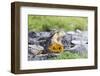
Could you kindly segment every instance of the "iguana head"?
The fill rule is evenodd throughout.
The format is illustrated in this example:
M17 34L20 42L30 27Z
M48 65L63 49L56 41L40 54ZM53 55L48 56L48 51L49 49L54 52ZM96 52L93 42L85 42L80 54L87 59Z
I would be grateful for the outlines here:
M50 52L57 53L63 52L64 48L62 42L61 44L61 39L65 34L65 32L63 31L57 31L53 36L51 39L51 43L49 47L48 48Z

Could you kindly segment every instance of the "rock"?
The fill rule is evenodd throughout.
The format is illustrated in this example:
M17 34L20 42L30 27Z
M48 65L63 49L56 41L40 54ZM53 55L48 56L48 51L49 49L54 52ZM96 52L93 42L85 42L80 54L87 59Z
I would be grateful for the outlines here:
M82 41L84 40L80 41L82 40L73 40L70 42L76 45L77 45L81 44L79 45L83 44L87 44L87 41Z
M88 33L89 32L85 31L83 32L82 33L82 40L89 42L88 41Z
M48 32L29 32L28 35L28 37L34 38L39 37L50 37L50 34L52 33Z
M81 34L83 32L81 30L77 29L76 32Z
M69 32L66 33L69 34L71 35L76 34L74 31L69 31Z
M69 49L67 49L71 52L76 52L80 54L81 54L88 51L88 45L86 44L82 45L76 45L73 47Z
M28 38L28 44L33 45L38 45L39 43L38 38Z
M30 60L46 60L50 58L54 58L58 56L54 54L39 54L41 55L36 55L36 56L31 58Z
M28 35L29 38L36 38L37 37L37 33L35 32L29 32Z
M28 52L34 55L34 56L42 53L42 49L43 51L44 49L42 46L38 45L29 45L28 48Z
M50 37L51 35L51 33L49 32L39 32L40 38Z
M70 48L71 47L72 35L67 34L63 37L62 37L61 41L64 46L64 49Z
M51 35L51 33L49 32L29 32L28 36L29 34L28 39L28 43L34 45L32 44L36 45L34 44L40 44L45 43L45 42ZM43 44L43 46L44 46L44 45Z
M77 30L79 31L73 32L67 32L66 36L63 38L62 37L62 42L64 45L64 50L67 51L77 52L81 53L85 51L88 51L88 38L87 31L82 31L84 32Z
M38 39L39 37L36 32L29 32L28 35L28 44L32 45L36 45L39 44Z
M33 59L32 58L36 57L32 54L28 53L28 59L29 61Z
M47 56L37 56L39 55L36 56L30 60L47 60L48 59Z
M82 37L78 34L74 34L73 36L72 34L72 40L80 40L81 38Z

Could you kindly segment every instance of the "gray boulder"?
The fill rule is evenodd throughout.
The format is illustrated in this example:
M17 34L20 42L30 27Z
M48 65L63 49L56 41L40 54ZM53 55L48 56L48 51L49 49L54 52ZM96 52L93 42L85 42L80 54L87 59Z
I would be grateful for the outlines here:
M62 37L61 41L64 46L65 49L67 49L71 47L72 35L67 34L63 37Z
M43 51L44 49L42 46L38 45L29 45L28 48L28 52L34 54L32 55L37 55L42 53L42 49Z
M68 50L70 50L74 52L78 52L87 51L88 47L88 45L86 44L82 45L76 45L73 47Z
M38 38L30 38L29 36L28 40L28 44L33 45L38 45L39 43Z
M77 52L81 53L85 51L88 51L88 36L87 31L82 31L84 32L78 31L79 32L75 31L77 32L67 32L65 36L62 38L62 42L64 46L64 50L66 51Z
M39 55L35 55L37 56L31 58L30 60L47 60L48 58L48 56L43 56L43 54Z
M28 35L29 38L36 38L37 37L37 33L35 32L29 32Z
M50 37L51 35L51 33L49 32L39 32L40 37L43 37L41 38L46 37Z
M51 33L49 32L29 32L28 37L28 44L34 45L41 44L39 45L43 44L41 45L45 46L43 45L46 41L51 35Z
M87 41L79 40L72 40L71 43L73 43L75 45L87 44Z

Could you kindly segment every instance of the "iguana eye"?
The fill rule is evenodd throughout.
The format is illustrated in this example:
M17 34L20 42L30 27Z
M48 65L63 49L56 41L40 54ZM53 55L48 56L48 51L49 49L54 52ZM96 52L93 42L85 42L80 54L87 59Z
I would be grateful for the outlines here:
M59 47L59 50L61 50L61 47Z

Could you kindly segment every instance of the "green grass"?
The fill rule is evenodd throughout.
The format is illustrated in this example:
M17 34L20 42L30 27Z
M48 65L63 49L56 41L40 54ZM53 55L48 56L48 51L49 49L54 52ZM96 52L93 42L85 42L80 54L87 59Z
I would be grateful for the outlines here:
M33 15L29 15L28 18L28 30L31 31L45 31L53 29L58 29L58 30L62 28L63 29L66 31L73 31L77 29L83 30L87 30L87 23L88 25L87 17L73 17L65 16L67 17L61 16L41 16Z
M87 53L85 51L83 54L68 52L70 51L68 51L61 53L59 56L55 57L49 58L49 60L54 60L67 59L78 59L83 58L87 58Z

